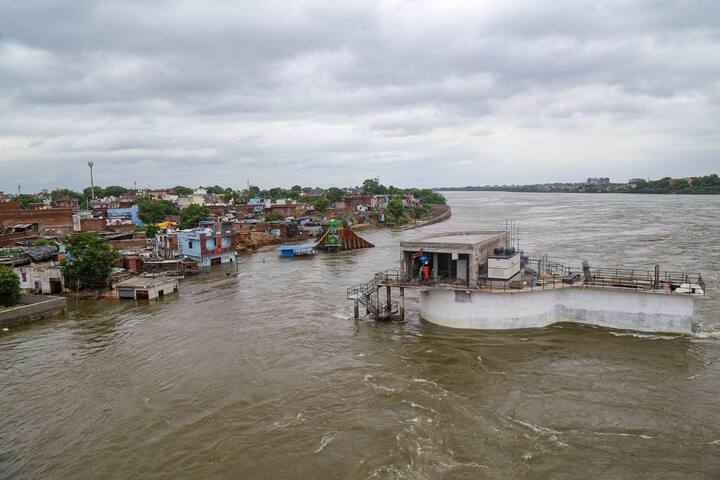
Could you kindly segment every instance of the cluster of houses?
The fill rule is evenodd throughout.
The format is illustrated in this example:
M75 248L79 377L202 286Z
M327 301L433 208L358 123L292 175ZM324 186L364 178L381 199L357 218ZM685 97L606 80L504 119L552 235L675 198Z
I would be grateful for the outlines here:
M125 282L124 296L129 294L128 277L135 275L165 276L197 272L212 265L236 262L236 255L267 244L306 241L323 233L327 218L335 217L350 225L359 223L381 225L385 222L384 210L392 196L375 195L349 190L341 201L331 204L321 216L313 206L312 197L325 194L322 189L305 189L299 199L251 198L245 201L231 200L227 203L218 195L199 188L188 195L178 195L170 189L143 189L126 193L121 196L90 199L83 205L74 197L57 197L44 190L35 196L41 201L22 208L20 203L0 193L0 262L11 266L20 278L22 288L35 293L60 293L65 289L59 265L65 254L61 238L75 232L95 232L105 238L121 255L117 267L105 285L113 289ZM140 215L139 201L146 198L165 200L173 203L180 209L192 205L204 205L211 214L195 228L179 229L180 217L171 215L158 225L160 231L152 238L147 237ZM39 238L51 241L55 246L41 258L31 256L33 245ZM407 204L420 202L411 196L403 198Z

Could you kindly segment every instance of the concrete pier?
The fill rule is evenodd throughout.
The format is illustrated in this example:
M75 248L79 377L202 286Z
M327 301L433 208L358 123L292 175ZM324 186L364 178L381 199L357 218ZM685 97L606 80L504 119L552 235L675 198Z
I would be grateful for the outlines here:
M600 288L587 287L583 288L564 288L549 290L494 292L467 291L446 289L427 289L420 292L421 316L424 320L447 327L471 329L516 329L544 327L559 322L566 321L612 328L646 332L691 333L694 308L693 298L685 295L673 295L661 293L611 290Z

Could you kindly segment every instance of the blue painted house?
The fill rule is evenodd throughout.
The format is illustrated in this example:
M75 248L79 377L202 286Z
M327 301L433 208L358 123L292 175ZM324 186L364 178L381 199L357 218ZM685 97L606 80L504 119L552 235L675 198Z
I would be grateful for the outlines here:
M226 232L216 232L208 228L200 228L191 230L182 230L177 232L178 246L180 253L183 257L188 257L196 261L201 266L208 266L216 264L228 263L232 263L236 261L236 250L237 238L234 233Z
M123 208L109 208L107 211L107 217L111 219L114 218L130 218L133 224L134 225L141 226L145 224L140 220L138 214L139 208L136 204L131 207Z

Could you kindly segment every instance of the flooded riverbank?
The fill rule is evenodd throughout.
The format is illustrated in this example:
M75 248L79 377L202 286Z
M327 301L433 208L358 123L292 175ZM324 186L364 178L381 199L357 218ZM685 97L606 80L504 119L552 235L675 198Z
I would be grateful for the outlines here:
M370 231L362 233L376 248L288 261L270 250L239 259L240 276L228 276L221 270L182 282L179 294L157 302L81 301L80 314L0 334L0 408L0 478L542 478L716 478L720 470L720 301L717 272L720 268L720 197L530 194L452 192L447 195L454 214L448 221L410 232ZM506 217L520 220L521 247L533 254L546 253L565 263L649 267L702 272L709 285L708 296L696 302L696 335L674 336L605 331L566 324L535 330L504 332L454 331L419 321L415 296L408 298L409 319L404 323L352 322L352 303L345 300L345 288L399 262L398 241L432 232L503 227Z

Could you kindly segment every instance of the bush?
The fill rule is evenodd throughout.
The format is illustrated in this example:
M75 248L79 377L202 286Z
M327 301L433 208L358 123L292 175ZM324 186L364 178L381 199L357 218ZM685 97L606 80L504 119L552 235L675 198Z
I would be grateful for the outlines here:
M431 213L431 208L428 206L420 204L417 204L412 207L412 214L413 218L418 219L427 216Z
M57 241L48 239L42 238L39 239L35 240L32 245L33 246L37 246L50 245L57 246Z
M11 306L18 302L20 295L20 282L19 277L8 267L0 264L0 305Z

